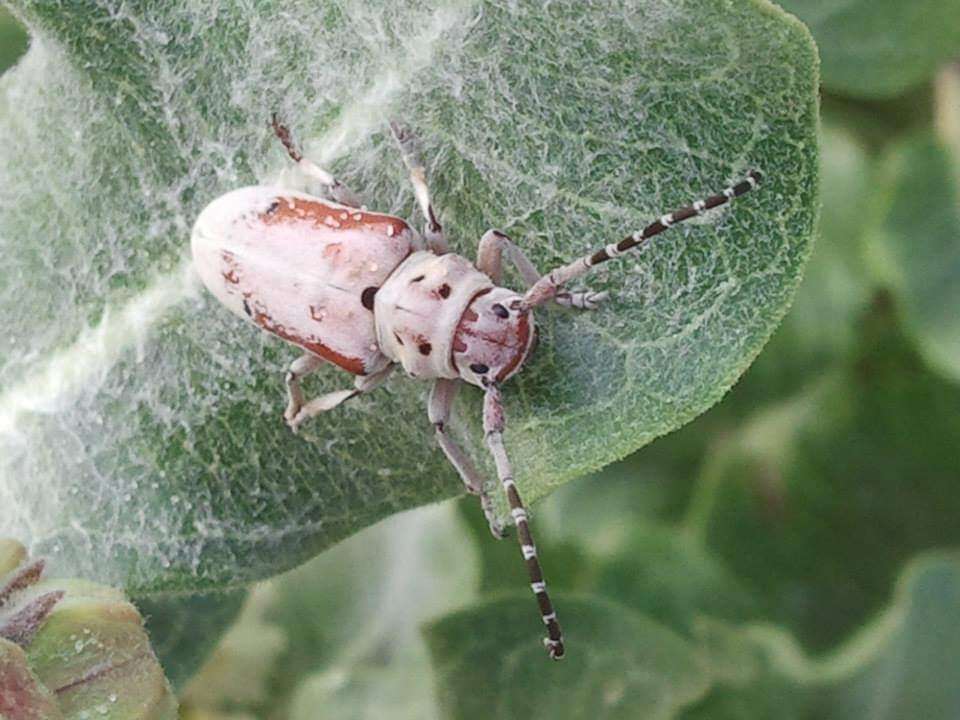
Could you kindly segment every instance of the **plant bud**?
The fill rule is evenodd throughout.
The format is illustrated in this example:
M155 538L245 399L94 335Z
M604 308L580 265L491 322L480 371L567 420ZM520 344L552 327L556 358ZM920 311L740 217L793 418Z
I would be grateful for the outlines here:
M0 716L13 720L39 718L154 720L176 717L176 701L150 645L139 611L118 590L82 580L43 579L43 560L29 561L21 544L0 539L0 661Z

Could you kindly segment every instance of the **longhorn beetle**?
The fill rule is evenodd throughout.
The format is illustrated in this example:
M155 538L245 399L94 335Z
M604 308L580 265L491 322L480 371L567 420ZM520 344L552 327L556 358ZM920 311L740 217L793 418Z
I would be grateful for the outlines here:
M465 381L484 390L483 431L506 497L547 635L543 643L554 660L565 655L561 629L548 594L528 520L503 442L505 422L500 385L520 370L534 346L534 308L549 302L592 311L608 294L565 289L569 283L595 267L634 248L676 224L724 204L758 186L761 176L756 170L723 191L663 216L636 233L542 275L508 235L489 229L480 240L476 263L451 252L433 206L415 136L405 127L391 120L390 127L401 151L426 227L421 237L404 219L367 210L353 192L298 151L287 128L273 115L272 129L304 174L326 187L330 200L274 187L255 186L232 191L214 200L199 214L190 241L196 270L207 288L233 312L304 350L303 355L292 362L285 377L288 402L283 418L295 433L304 421L381 385L399 363L412 377L433 381L427 412L438 442L471 494L477 495L494 536L504 536L484 482L471 461L447 433L447 424L459 386ZM354 387L305 400L300 384L302 378L318 369L325 360L356 375ZM522 294L500 286L504 253L511 260L528 288Z

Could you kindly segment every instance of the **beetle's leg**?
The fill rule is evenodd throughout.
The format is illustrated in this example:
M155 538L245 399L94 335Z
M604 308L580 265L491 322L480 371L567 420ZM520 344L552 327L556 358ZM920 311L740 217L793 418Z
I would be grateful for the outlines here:
M371 391L377 388L387 379L396 366L392 364L382 370L365 376L357 376L355 383L355 388L351 390L344 390L331 392L313 399L303 404L292 418L285 417L288 425L293 432L297 432L300 426L307 420L340 405L344 402L357 396Z
M505 251L522 277L526 289L534 286L542 275L527 256L508 236L497 230L490 229L481 237L476 266L498 285L502 282L502 257ZM563 306L591 310L596 309L600 303L608 297L608 292L579 291L579 292L561 290L554 294L554 301Z
M499 479L507 496L512 516L517 528L517 535L527 567L532 589L536 597L548 636L543 642L552 659L561 659L564 654L563 636L556 614L549 597L529 525L528 517L512 475L511 465L505 449L502 436L505 424L502 400L499 387L495 382L486 385L483 412L483 424L486 442L495 462Z
M432 205L428 186L426 180L426 172L420 154L415 135L405 126L395 120L391 120L390 125L392 133L400 148L404 163L408 170L417 201L426 221L425 238L430 249L437 254L444 254L449 252L449 246L445 238L443 229L437 218Z
M674 225L698 216L711 209L725 204L757 187L763 178L758 171L751 170L743 180L718 193L666 214L644 228L624 238L618 242L609 244L566 265L554 269L541 277L527 292L522 303L525 308L532 308L560 295L565 284L585 274L597 265L619 256L628 251L643 245L651 238L663 232Z
M454 400L462 382L457 379L438 379L433 383L428 402L428 416L435 429L435 433L438 443L459 474L468 492L479 497L481 505L492 534L499 539L504 538L504 530L496 518L492 499L486 490L484 481L467 455L452 439L447 433L447 426L451 413Z
M316 371L324 362L321 358L311 353L305 353L292 362L285 376L285 381L288 397L288 404L284 414L285 422L290 423L304 405L304 399L300 379Z
M294 144L288 127L280 122L275 112L271 119L271 126L290 156L298 165L304 174L326 186L331 198L338 203L351 207L360 208L362 204L357 195L330 173L303 156Z

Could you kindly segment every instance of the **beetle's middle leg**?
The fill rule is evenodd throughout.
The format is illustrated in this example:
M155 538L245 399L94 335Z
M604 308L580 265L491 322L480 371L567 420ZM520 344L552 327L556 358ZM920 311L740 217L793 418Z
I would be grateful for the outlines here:
M400 148L404 163L407 168L417 201L426 220L425 237L428 247L437 254L447 254L450 250L443 229L434 211L426 178L426 171L420 154L416 137L410 129L395 120L391 120L390 125L392 133Z
M300 379L313 372L323 363L322 359L309 353L306 353L292 363L286 377L289 400L288 406L284 414L284 419L292 431L296 433L305 421L322 413L333 409L345 402L359 395L376 389L388 378L396 365L392 364L377 372L356 378L354 388L330 392L305 402L300 384Z
M271 119L271 126L291 158L307 176L326 186L331 198L336 202L351 207L360 208L362 203L357 195L330 173L303 156L294 144L288 127L279 121L278 116L274 113Z
M533 263L519 247L506 235L497 230L490 229L481 238L478 250L477 267L499 285L502 280L502 258L505 251L520 274L527 289L531 288L542 276ZM608 298L608 292L576 291L559 290L552 299L561 306L590 310L596 309L600 303Z
M438 379L434 383L430 393L428 404L428 416L435 429L435 433L438 443L451 463L459 474L467 490L471 494L479 496L481 505L492 534L501 540L505 535L503 527L497 520L492 499L485 489L484 481L467 455L452 439L447 433L447 424L449 420L454 400L459 390L461 381L457 379Z

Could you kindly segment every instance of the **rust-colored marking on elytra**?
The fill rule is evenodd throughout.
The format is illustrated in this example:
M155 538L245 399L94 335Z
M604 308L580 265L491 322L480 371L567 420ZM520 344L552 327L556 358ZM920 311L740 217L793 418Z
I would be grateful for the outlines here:
M238 271L239 267L235 255L231 252L227 250L221 250L220 255L227 269L220 272L222 276L229 284L238 284L240 280Z
M279 207L271 205L272 211L260 214L259 218L265 225L301 223L307 223L334 232L342 230L361 229L368 230L387 239L396 237L409 230L409 226L404 220L393 216L356 209L330 205L318 199L279 196Z
M324 258L333 259L339 256L342 251L343 247L342 243L331 243L324 247L322 254Z
M313 353L346 370L356 375L367 375L361 358L352 358L343 355L315 340L309 340L287 330L285 326L274 323L270 316L258 309L253 319L258 326Z

